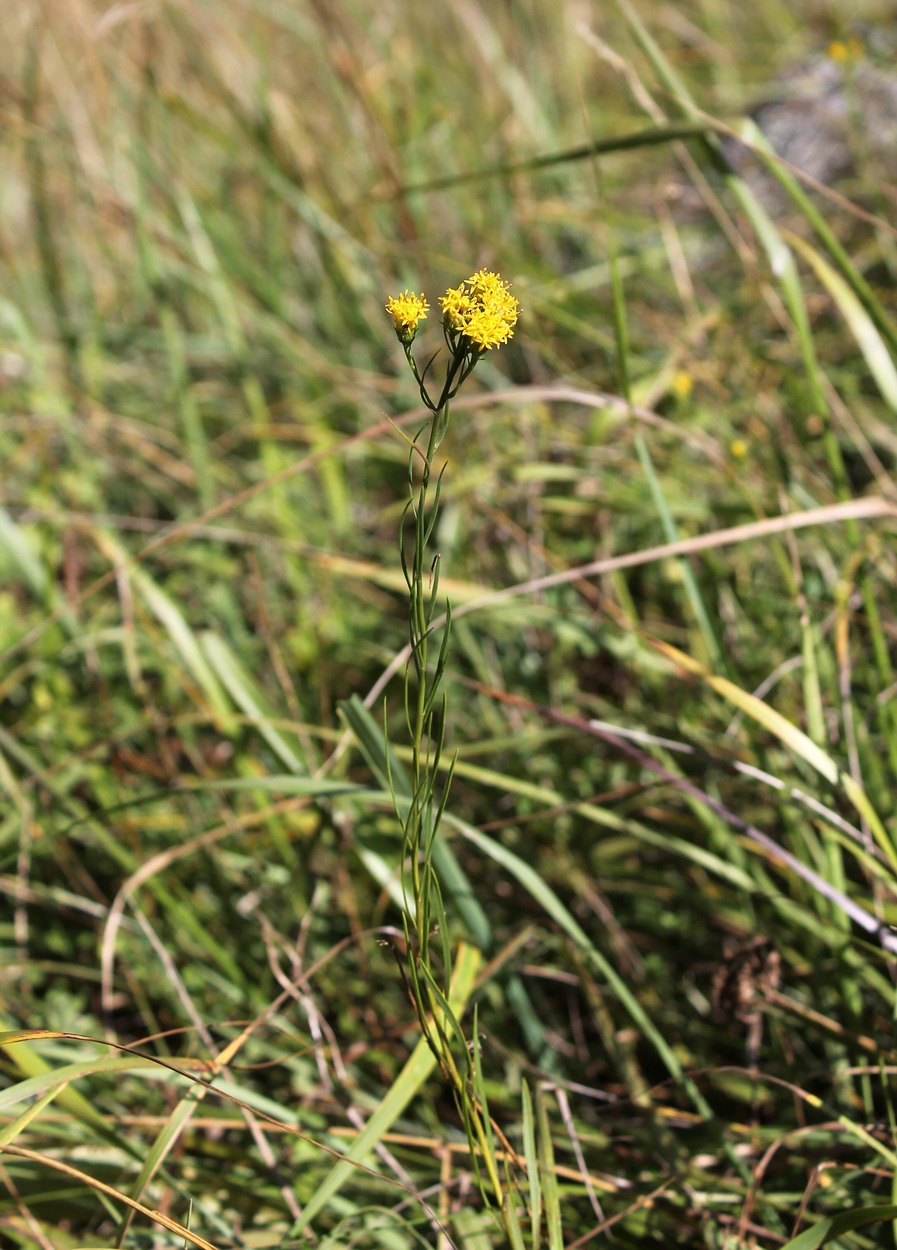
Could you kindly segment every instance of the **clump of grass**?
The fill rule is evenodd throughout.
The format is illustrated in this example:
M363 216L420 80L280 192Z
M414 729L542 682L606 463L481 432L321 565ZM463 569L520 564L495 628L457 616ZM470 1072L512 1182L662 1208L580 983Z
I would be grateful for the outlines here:
M891 1220L895 823L893 415L897 402L892 230L880 212L889 179L858 149L838 198L802 180L730 103L775 94L792 51L825 57L834 40L872 62L878 42L835 5L799 26L789 5L709 5L686 21L652 2L613 5L590 30L549 6L296 5L288 9L191 4L150 12L59 0L12 17L0 79L6 103L0 225L0 788L0 1049L0 1240L22 1247L439 1245L573 1248L612 1235L620 1246L879 1245ZM511 276L527 316L498 359L486 350L447 417L425 369L397 370L381 304L393 282L443 290L461 257ZM740 141L775 179L777 202L729 166ZM680 212L673 185L693 178L708 208ZM445 347L450 368L474 322L457 322ZM404 334L417 298L391 308Z

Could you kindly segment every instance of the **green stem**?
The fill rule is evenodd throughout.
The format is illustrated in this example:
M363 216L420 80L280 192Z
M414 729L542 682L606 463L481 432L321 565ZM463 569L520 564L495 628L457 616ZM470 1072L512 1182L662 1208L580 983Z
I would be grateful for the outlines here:
M408 459L409 491L400 539L402 568L408 590L410 658L405 672L405 716L411 747L410 800L395 809L403 822L403 861L404 924L409 956L409 985L424 1035L455 1098L473 1154L481 1194L488 1205L493 1198L503 1213L507 1204L493 1146L481 1074L476 1071L465 1035L448 1002L452 961L438 879L431 864L435 841L447 800L451 774L437 793L446 717L446 698L441 692L452 615L448 609L431 672L431 644L439 592L439 552L431 562L428 555L438 524L442 474L434 475L434 459L448 428L450 402L476 364L482 352L446 330L446 342L450 353L439 398L434 401L425 385L428 368L419 371L409 343L403 348L430 418L413 440ZM440 928L445 991L441 991L434 973L429 931ZM413 514L413 551L409 556L404 531L409 511ZM485 1177L479 1182L478 1158L485 1166Z

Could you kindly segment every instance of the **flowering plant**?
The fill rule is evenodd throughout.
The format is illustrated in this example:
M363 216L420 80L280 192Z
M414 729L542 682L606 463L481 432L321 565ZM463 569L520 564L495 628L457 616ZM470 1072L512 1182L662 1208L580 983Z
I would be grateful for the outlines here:
M443 317L443 331L449 354L445 385L438 401L433 401L426 389L411 350L420 321L426 319L430 306L424 294L417 295L407 290L387 301L386 310L393 318L395 330L420 388L423 401L433 414L444 409L485 352L508 342L512 336L519 316L519 303L510 292L509 284L493 271L481 269L459 284L458 288L449 288L440 300Z
M402 867L403 913L409 981L421 1028L452 1089L470 1140L473 1158L482 1157L493 1193L504 1210L505 1198L491 1141L489 1121L477 1091L478 1038L467 1041L449 1006L451 959L440 888L432 860L435 840L451 787L453 763L448 766L444 782L437 784L446 728L446 697L441 688L448 652L452 613L448 604L436 650L438 590L441 556L428 557L429 544L436 531L444 466L432 482L435 454L447 431L450 403L485 352L506 344L512 336L519 316L519 304L500 275L482 268L441 297L443 335L448 351L443 384L438 397L430 394L426 380L435 355L421 371L411 350L420 324L431 309L425 295L405 290L385 304L430 417L410 442L408 470L409 491L400 532L400 559L409 597L410 658L405 672L405 714L411 749L410 797L392 792L393 804L403 832ZM431 951L431 933L441 933L442 984L437 983ZM406 542L406 522L412 517L413 541Z

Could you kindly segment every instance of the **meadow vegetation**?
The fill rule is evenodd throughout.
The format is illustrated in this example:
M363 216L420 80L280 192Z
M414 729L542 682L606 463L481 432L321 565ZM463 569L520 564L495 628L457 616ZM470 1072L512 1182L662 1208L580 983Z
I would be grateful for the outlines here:
M896 168L877 147L862 84L887 73L888 9L842 3L483 0L27 1L5 13L0 92L0 1244L30 1250L489 1247L869 1247L891 1244L897 1216L894 1089L897 962L897 486ZM521 317L465 380L432 461L440 511L415 572L430 667L409 663L409 485L420 491L421 461L408 447L429 418L384 304L401 291L428 293L414 356L444 376L440 294L485 267L510 283ZM805 98L785 165L765 149L762 106L786 97L799 65L823 65L841 130L820 132L833 162L799 178L801 124L820 142ZM410 727L418 676L443 695Z

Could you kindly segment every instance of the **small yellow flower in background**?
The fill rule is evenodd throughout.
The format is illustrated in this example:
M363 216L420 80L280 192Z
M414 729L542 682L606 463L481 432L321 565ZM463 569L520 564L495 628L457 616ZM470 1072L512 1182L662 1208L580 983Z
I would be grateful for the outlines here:
M747 456L749 449L747 442L743 439L737 438L730 443L730 453L734 459L742 459Z
M689 398L693 390L693 380L691 375L685 370L678 370L673 376L671 385L673 393L677 399L682 400Z
M420 320L425 319L430 306L423 293L418 296L406 290L396 297L390 297L385 307L387 311L393 318L397 336L404 345L410 344L415 337Z
M440 301L445 325L450 333L461 336L473 346L482 351L503 345L512 337L520 310L518 301L510 293L509 284L496 273L482 269L460 284L458 288L449 288Z
M835 62L844 63L859 61L863 57L864 49L862 42L856 36L845 41L841 40L832 41L828 46L827 51L828 57Z

